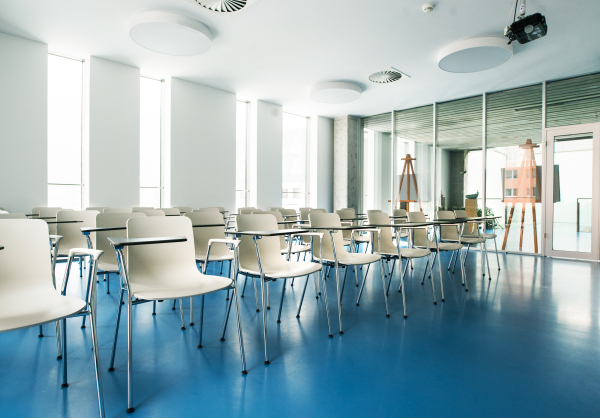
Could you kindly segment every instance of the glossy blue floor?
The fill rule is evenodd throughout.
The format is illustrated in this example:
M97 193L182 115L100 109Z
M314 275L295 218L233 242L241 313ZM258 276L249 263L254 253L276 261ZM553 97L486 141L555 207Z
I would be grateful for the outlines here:
M219 341L226 300L223 292L207 296L203 348L198 350L198 325L181 330L179 312L171 310L172 302L158 303L158 315L152 316L152 304L134 306L134 400L137 417L196 416L212 417L399 416L511 416L600 416L600 290L597 263L513 255L499 256L502 270L498 272L493 253L489 254L493 280L481 279L479 253L471 253L467 262L469 293L461 286L458 266L455 275L442 268L446 301L442 304L436 265L435 280L438 304L433 306L430 283L420 284L424 263L417 259L406 289L409 319L403 319L401 294L397 292L399 273L397 267L389 298L391 318L386 318L379 267L371 268L360 306L355 305L358 289L349 273L343 304L344 335L339 335L334 280L327 280L334 338L328 338L324 301L316 299L311 278L300 320L295 318L304 279L297 279L292 290L286 292L281 325L276 323L281 281L272 285L268 324L271 364L263 365L262 314L256 312L253 288L250 281L241 308L249 374L241 375L235 320L230 323L225 342ZM38 338L38 328L0 334L0 416L94 417L98 414L90 330L80 329L81 318L68 320L69 388L61 389L60 361L56 360L56 344L54 326L44 326L45 338ZM123 317L114 372L108 372L117 296L117 277L112 275L112 294L105 294L105 282L100 282L98 332L107 416L127 416L126 351L126 323ZM74 274L70 293L80 293L80 279ZM185 302L186 323L189 316L188 302ZM444 253L442 260L447 266L449 255ZM218 274L217 265L210 269Z

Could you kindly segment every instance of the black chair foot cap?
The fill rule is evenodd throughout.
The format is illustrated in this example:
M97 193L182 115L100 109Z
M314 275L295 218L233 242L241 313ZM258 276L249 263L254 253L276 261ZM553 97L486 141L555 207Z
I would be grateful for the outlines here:
M230 298L226 298L227 302L229 299Z
M281 321L279 320L277 320L277 323L281 323Z
M466 292L468 292L468 289L465 289Z
M63 383L62 385L61 383L61 388L65 388L69 386L69 384L67 383Z
M424 285L424 282L422 282L421 285Z
M300 315L296 315L296 318L300 318Z
M44 334L39 334L38 337L40 338L44 337Z
M329 337L332 338L333 338L333 334L329 334Z
M245 370L243 370L242 373L243 375L247 375L249 373Z
M60 356L57 356L57 360L61 360L63 358L61 354Z
M154 316L157 314L154 312L151 314Z
M191 326L194 326L196 324L192 322L193 323L188 324Z
M316 296L316 299L319 299L319 296Z
M198 345L197 348L203 348L203 346L202 345Z
M163 302L165 300L158 300L158 302Z
M404 315L404 318L407 318L407 315Z
M359 303L356 303L356 306L359 306Z
M444 300L446 299L442 299L442 302L446 301Z
M87 326L83 325L82 324L81 329L85 329L86 327Z
M291 286L292 287L293 287L293 283L289 285Z
M386 317L390 317L390 314L386 314Z
M339 334L344 334L344 332L343 331L339 331Z
M256 309L256 312L260 312L260 310L258 309Z
M173 306L172 310L176 310L175 306L174 308Z
M270 310L272 308L268 307L267 306L267 310Z
M185 330L187 328L185 327L181 327L181 330Z
M490 276L489 278L490 282L492 280Z
M244 298L244 295L241 295L242 298Z
M126 412L129 413L133 413L135 410L135 408L131 407L133 408L127 408Z
M434 301L433 304L436 305L437 305L437 302Z
M269 365L270 363L271 362L267 360L265 361L264 362L265 365Z
M220 341L225 341L225 338L220 338Z
M111 367L107 370L110 372L114 371L116 369L113 367Z

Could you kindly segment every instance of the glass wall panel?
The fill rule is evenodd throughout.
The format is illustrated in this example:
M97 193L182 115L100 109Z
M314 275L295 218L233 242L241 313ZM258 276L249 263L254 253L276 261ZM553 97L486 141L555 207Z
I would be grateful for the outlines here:
M477 216L478 211L482 206L481 200L483 163L482 158L483 114L483 96L476 96L468 98L437 104L437 148L436 153L438 206L445 210L452 210L464 209L469 216Z
M306 206L306 156L308 119L305 117L284 113L283 116L283 130L282 189L282 203L283 207L297 209Z
M433 145L433 106L429 105L395 112L396 165L396 177L394 181L394 207L415 211L422 209L426 215L432 216L434 209L434 199L432 187L433 165L432 167ZM414 202L405 202L410 199ZM409 155L412 160L408 160Z
M82 209L82 148L83 62L55 55L48 55L48 205L78 210Z
M547 83L547 107L546 128L600 122L600 73L591 75L556 81Z
M247 157L246 153L248 129L247 125L248 117L248 109L249 103L237 100L236 105L236 208L247 207L247 196L248 194L246 181L247 171Z
M541 201L542 165L542 149L540 145L542 141L542 84L490 94L487 95L487 136L486 203L488 214L502 216L496 223L488 222L488 233L493 231L498 235L497 242L499 249L537 253L541 252L541 221L542 205Z
M162 81L141 76L140 83L140 206L160 208L162 191L161 184L161 143L162 133L161 129L162 103Z
M392 157L391 137L392 113L386 113L362 119L363 137L363 211L377 209L382 210L387 213L390 212L392 196L391 195L391 177Z

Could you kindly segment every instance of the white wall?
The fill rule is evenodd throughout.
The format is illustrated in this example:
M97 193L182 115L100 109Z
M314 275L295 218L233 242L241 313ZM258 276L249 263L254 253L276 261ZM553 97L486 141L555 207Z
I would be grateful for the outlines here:
M319 116L311 116L311 122L310 145L310 206L314 208L324 208L329 212L333 212L333 138L334 120Z
M31 213L33 206L47 206L47 81L48 47L44 44L0 33L0 199L0 206L11 212Z
M90 78L89 133L89 206L133 207L139 205L140 162L140 69L95 57L91 57L89 65Z
M236 109L236 94L179 79L173 78L171 84L171 205L198 207L223 206L226 210L235 211Z
M259 100L251 101L251 122L250 135L248 143L248 161L249 206L253 206L264 210L270 207L282 205L282 152L283 130L283 112L281 106Z

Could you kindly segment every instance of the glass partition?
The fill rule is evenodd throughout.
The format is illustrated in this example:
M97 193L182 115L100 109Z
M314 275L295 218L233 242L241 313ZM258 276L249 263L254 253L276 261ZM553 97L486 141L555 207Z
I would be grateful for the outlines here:
M283 152L282 167L282 203L283 207L297 209L306 206L306 155L308 118L284 112L283 117L283 144L282 148Z

